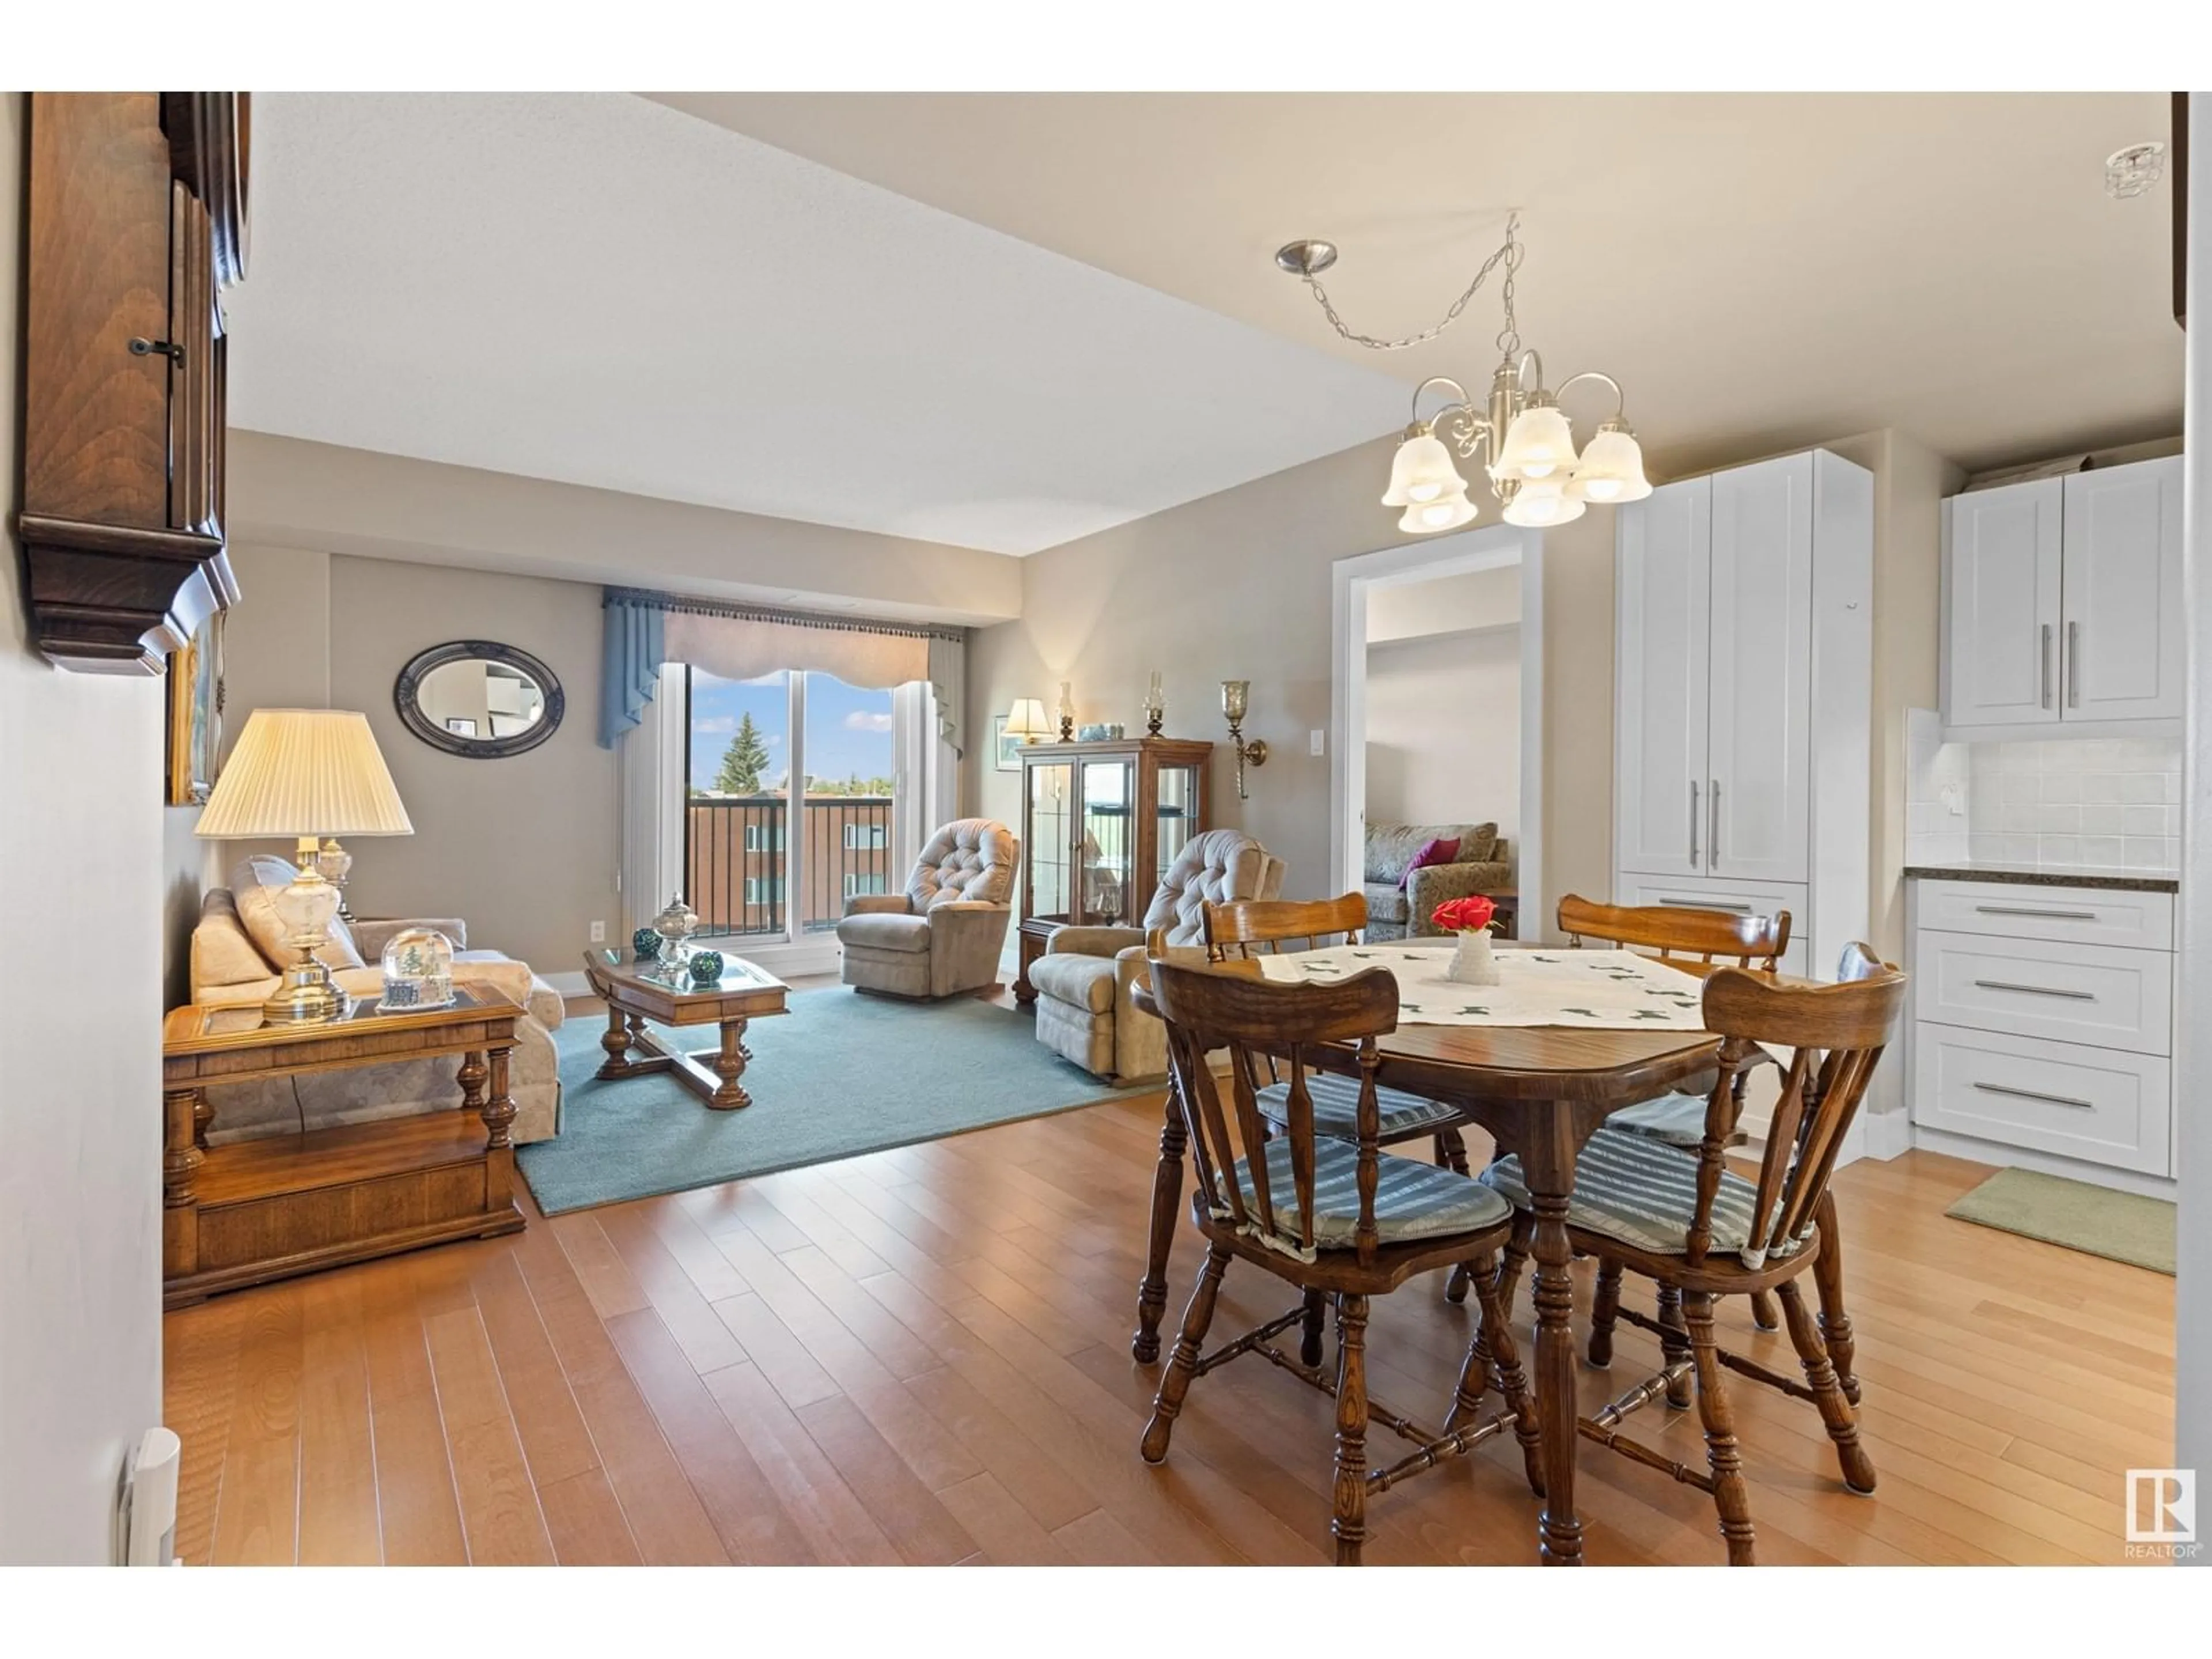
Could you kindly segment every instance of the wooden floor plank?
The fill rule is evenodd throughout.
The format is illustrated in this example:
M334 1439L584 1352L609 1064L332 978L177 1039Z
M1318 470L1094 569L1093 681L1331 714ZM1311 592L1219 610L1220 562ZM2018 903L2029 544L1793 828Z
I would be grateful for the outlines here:
M1164 1467L1145 1466L1134 1451L1158 1374L1127 1357L1162 1107L1155 1093L827 1165L550 1219L523 1199L527 1230L222 1297L166 1318L165 1415L184 1437L178 1548L187 1559L607 1564L754 1561L1148 1564L1319 1561L1326 1557L1334 1410L1325 1396L1255 1358L1211 1373L1194 1387ZM2123 1471L2172 1461L2172 1279L1948 1219L1942 1211L1987 1173L1962 1161L1917 1153L1843 1170L1837 1181L1864 1399L1862 1433L1881 1480L1871 1498L1847 1493L1813 1407L1730 1376L1761 1560L1773 1565L2049 1562L2118 1559ZM1536 1509L1510 1438L1396 1487L1370 1504L1372 1562L1518 1564L1534 1559ZM1595 1561L1718 1563L1725 1553L1705 1495L1585 1443L1577 1491ZM1472 1323L1425 1279L1376 1304L1369 1352L1375 1393L1419 1418L1440 1416ZM1623 1328L1613 1370L1577 1374L1585 1412L1630 1386L1658 1357L1648 1334ZM1237 1273L1223 1289L1217 1336L1279 1310L1285 1291L1264 1273ZM1630 1430L1694 1468L1705 1456L1698 1416L1652 1407ZM1723 1343L1791 1375L1797 1365L1785 1337L1753 1331L1742 1297L1717 1310ZM1176 1237L1170 1295L1179 1313L1200 1255L1187 1227ZM1513 1317L1525 1344L1531 1318L1526 1279ZM1583 1319L1593 1264L1572 1270ZM1629 1305L1649 1308L1650 1288L1631 1279Z

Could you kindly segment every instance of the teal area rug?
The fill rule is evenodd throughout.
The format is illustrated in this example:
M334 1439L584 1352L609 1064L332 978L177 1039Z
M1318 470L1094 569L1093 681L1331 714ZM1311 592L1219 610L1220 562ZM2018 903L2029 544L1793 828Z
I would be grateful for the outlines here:
M1139 1091L1105 1085L1056 1056L1035 1039L1032 1017L969 998L924 1006L892 1001L838 988L792 994L788 1015L753 1022L745 1039L754 1055L742 1080L754 1103L740 1111L714 1111L667 1073L606 1082L596 1080L606 1018L598 1012L572 1015L555 1033L564 1097L560 1135L518 1149L518 1163L541 1209L549 1215L825 1162L1064 1110ZM696 1052L716 1045L714 1026L654 1030L667 1047Z

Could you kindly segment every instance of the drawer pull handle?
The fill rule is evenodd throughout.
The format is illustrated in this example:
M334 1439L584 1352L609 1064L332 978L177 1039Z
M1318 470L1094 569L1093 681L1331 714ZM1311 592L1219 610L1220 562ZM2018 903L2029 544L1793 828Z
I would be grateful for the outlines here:
M2038 1101L2080 1109L2095 1110L2095 1103L2092 1101L1977 1081L1972 1085L1978 1091L2002 1096Z
M1978 980L1972 981L1976 988L2080 1000L2093 1001L2097 1000L2094 994L2081 990L2030 985L2014 982Z
M1745 915L1753 915L1753 908L1749 902L1731 902L1711 899L1690 899L1662 897L1659 902L1662 906L1667 907L1721 911Z
M2063 910L2021 907L1983 904L1974 907L1978 914L2045 919L2094 921L2099 920L2098 912L2084 910Z

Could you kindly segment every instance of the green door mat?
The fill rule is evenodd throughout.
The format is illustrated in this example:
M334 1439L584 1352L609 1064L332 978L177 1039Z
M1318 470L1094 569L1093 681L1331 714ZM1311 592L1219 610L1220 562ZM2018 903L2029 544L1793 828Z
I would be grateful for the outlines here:
M2175 1206L2171 1202L2016 1168L2002 1170L1963 1196L1945 1212L1950 1217L2173 1276L2175 1273Z

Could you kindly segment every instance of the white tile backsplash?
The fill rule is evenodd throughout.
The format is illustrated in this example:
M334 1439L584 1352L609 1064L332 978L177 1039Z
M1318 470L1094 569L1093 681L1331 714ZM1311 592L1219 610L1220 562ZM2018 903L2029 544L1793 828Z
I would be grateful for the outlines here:
M1906 714L1908 862L1937 863L1959 860L2166 871L2178 868L2179 854L2180 744L2172 739L2033 739L2002 743L1944 744L1936 711L1913 709Z

